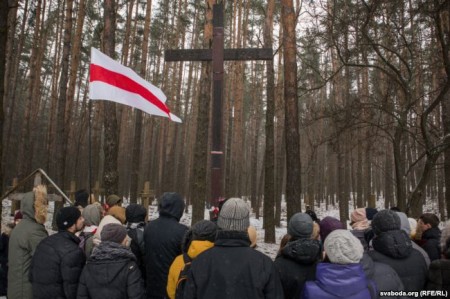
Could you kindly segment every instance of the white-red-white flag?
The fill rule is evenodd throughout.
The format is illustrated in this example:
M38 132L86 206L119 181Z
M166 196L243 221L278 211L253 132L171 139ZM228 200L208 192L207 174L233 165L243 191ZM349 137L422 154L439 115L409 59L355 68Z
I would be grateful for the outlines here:
M133 70L120 64L98 50L91 47L90 82L90 100L108 100L130 106L141 110L149 114L168 117L173 121L181 123L181 119L171 113L166 104L166 97L162 91L136 74Z

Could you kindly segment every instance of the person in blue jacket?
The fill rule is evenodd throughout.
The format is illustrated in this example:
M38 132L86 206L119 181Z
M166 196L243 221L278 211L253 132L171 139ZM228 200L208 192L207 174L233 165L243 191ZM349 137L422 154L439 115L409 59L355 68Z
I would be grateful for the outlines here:
M350 231L338 229L330 233L327 237L324 244L324 248L326 256L324 260L329 262L318 263L316 271L316 280L306 282L301 298L320 298L325 299L330 298L344 298L349 299L374 298L378 297L376 286L371 280L367 279L360 261L363 256L364 249L361 243Z

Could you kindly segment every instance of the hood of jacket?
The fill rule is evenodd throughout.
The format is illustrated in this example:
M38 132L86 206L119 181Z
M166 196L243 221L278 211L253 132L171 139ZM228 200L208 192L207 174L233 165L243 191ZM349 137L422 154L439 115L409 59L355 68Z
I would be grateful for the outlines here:
M394 230L390 231L384 232L374 237L372 241L373 248L377 251L387 256L391 257L395 259L402 259L407 257L411 254L413 249L410 238L405 231L401 230Z
M299 239L294 241L290 242L283 248L282 253L283 256L296 262L303 264L311 264L319 260L321 252L321 246L320 241L311 239Z
M180 220L182 216L184 211L185 205L183 198L177 193L173 192L167 192L165 193L164 193L159 204L159 213L161 216L172 217L176 219L178 221Z
M24 196L21 200L21 210L24 219L28 219L34 221L41 224L45 223L47 215L47 207L45 201L46 201L45 194L39 193L35 200L35 192L29 192L24 194Z
M187 253L191 259L195 259L198 255L204 251L213 247L214 245L214 243L210 241L207 241L193 240L190 245Z
M324 290L329 293L337 295L340 298L346 298L359 293L365 289L367 289L368 281L363 271L362 265L358 263L356 264L347 264L347 265L328 263L319 263L317 266L316 276L318 285Z
M121 273L122 269L132 261L136 261L136 258L130 249L120 244L107 241L103 241L96 247L94 249L86 265L87 268L91 275L89 277L94 280L97 285L108 285L115 280L117 276Z

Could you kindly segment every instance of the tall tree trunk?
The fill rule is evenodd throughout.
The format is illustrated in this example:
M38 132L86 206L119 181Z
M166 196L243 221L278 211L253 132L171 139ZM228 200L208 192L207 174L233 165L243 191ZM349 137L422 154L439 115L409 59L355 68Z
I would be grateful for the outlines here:
M115 194L118 192L118 169L117 165L118 161L118 127L116 113L116 107L115 103L106 101L103 103L104 123L105 136L104 145L104 163L103 184L106 195ZM103 43L104 53L114 59L115 57L115 39L116 21L115 0L105 0L104 5L104 20Z
M70 76L68 81L67 96L67 100L65 114L66 118L65 123L65 130L64 143L69 144L70 140L70 136L74 135L73 133L75 126L72 126L72 117L74 113L73 110L75 93L75 89L77 77L81 56L81 46L83 29L85 14L85 0L80 0L78 7L78 14L77 18L75 34L71 51ZM75 173L72 169L71 172L70 179L75 179ZM63 159L69 159L69 154Z
M285 84L284 88L285 108L285 123L286 137L285 141L286 147L287 171L286 192L287 214L288 220L294 214L301 211L301 172L300 149L299 120L298 110L297 79L297 71L296 50L297 50L295 29L296 25L296 16L292 0L282 0L283 43L284 57L284 74Z
M61 62L61 73L59 85L59 92L57 113L56 138L56 145L55 149L56 159L56 183L65 190L65 180L64 176L67 145L66 133L67 129L65 125L65 118L67 95L67 89L69 70L69 61L71 45L72 25L72 18L73 0L68 0L66 3L64 32L63 51Z
M9 9L8 4L8 0L0 0L0 132L4 132L3 131L4 115L3 106L5 95L5 91L4 87L6 67L6 54L8 30L7 23L8 25L8 15ZM3 194L3 170L0 166L0 194ZM3 149L3 133L0 133L0 158L2 157ZM2 209L2 205L0 205L0 219L1 221ZM1 228L1 222L0 224L0 230Z
M267 97L266 120L265 128L266 132L266 137L265 158L264 165L265 169L264 202L264 210L263 214L264 218L265 242L270 243L275 243L275 222L274 212L275 196L274 173L275 169L274 156L274 127L275 105L275 89L274 84L275 78L274 73L273 60L271 60L266 62L267 80L266 89ZM264 48L272 48L273 44L273 15L275 7L275 0L268 0L264 28Z
M139 173L141 161L142 118L142 111L138 109L136 111L135 126L133 147L132 166L131 173L130 198L132 203L137 203L137 199L139 192ZM146 14L144 26L144 32L142 48L141 63L140 75L145 79L146 73L148 50L150 27L152 0L147 0Z
M211 74L212 66L210 62L203 62L200 85L200 92L198 100L197 131L194 152L193 172L192 183L192 223L195 223L200 220L204 219L204 208L207 197L207 177L208 145L209 119L211 96ZM212 9L215 2L214 0L207 0L206 23L205 21L204 43L205 47L211 47L213 34L212 21L213 12Z

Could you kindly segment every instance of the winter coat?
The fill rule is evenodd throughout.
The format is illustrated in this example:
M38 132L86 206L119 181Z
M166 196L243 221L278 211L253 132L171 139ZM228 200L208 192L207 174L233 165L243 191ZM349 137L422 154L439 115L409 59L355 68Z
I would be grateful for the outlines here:
M378 292L383 291L403 291L404 289L403 283L397 273L388 265L383 263L375 262L372 259L367 253L364 253L363 257L360 262L363 268L365 274L367 278L371 280L376 284ZM392 299L397 298L404 298L402 297L383 297Z
M7 283L8 263L8 251L9 239L9 235L2 233L0 239L0 296L6 296L7 292Z
M282 286L276 269L270 258L250 247L250 241L247 232L237 231L219 231L214 246L210 249L205 251L201 254L192 262L191 271L188 276L187 282L185 286L184 298L195 298L202 299L217 298L226 299L249 298L255 299L262 298L275 298L279 299L284 298Z
M139 223L128 223L127 228L127 234L131 239L130 248L133 253L136 257L136 261L142 274L144 282L146 278L145 273L145 251L144 232L145 222Z
M322 252L320 243L318 240L304 239L298 239L287 244L282 250L280 255L275 260L274 265L278 272L284 292L284 298L299 298L306 281L310 281L315 279L316 267Z
M450 292L450 260L444 259L441 259L431 262L428 274L428 279L426 289L431 290L445 290Z
M144 235L146 263L146 278L147 298L164 298L166 295L167 280L170 266L175 258L182 253L181 248L181 244L188 227L179 223L179 221L184 211L184 203L182 199L166 202L161 206L159 211L160 215L158 219L149 222L144 229Z
M427 253L429 257L431 262L440 259L441 255L440 242L441 236L441 232L439 228L438 227L434 227L429 229L422 233L422 237L420 245Z
M427 266L428 269L431 263L430 258L427 252L420 246L415 242L413 240L411 243L413 248L420 252L424 259Z
M369 251L369 255L375 262L379 262L387 264L395 270L402 281L405 291L419 291L423 289L425 285L427 271L427 267L424 259L420 252L419 252L413 248L408 235L403 230L394 230L381 233L373 239L373 246L374 250Z
M168 297L171 299L175 298L178 279L181 272L184 268L185 264L184 262L183 255L178 255L175 259L171 265L169 271L167 287L166 289ZM205 241L193 240L190 245L187 253L190 259L193 260L201 253L208 249L212 248L215 244L209 241Z
M12 231L10 235L8 261L9 259L8 280L8 299L29 299L33 298L32 291L32 287L29 281L29 271L32 257L39 242L48 236L48 234L43 224L38 223L35 218L34 195L33 191L25 194L21 201L21 210L23 218ZM36 210L44 212L39 206ZM45 217L45 215L38 215L38 217Z
M41 241L36 250L32 260L30 271L30 281L32 285L34 299L60 298L75 299L80 275L86 260L83 252L78 245L80 241L76 235L67 231L61 231Z
M340 298L347 299L376 298L378 294L376 286L373 282L366 278L361 264L345 264L347 265L328 263L320 263L317 265L316 276L316 280L306 282L303 293L301 298L306 299L312 298L331 299Z
M365 252L367 252L369 249L369 245L365 237L367 232L371 229L361 230L356 230L357 229L349 231L360 241L363 246Z
M79 299L142 299L146 298L144 285L140 271L136 263L136 258L129 248L119 244L108 241L104 241L96 247L82 272L79 283L77 297Z

